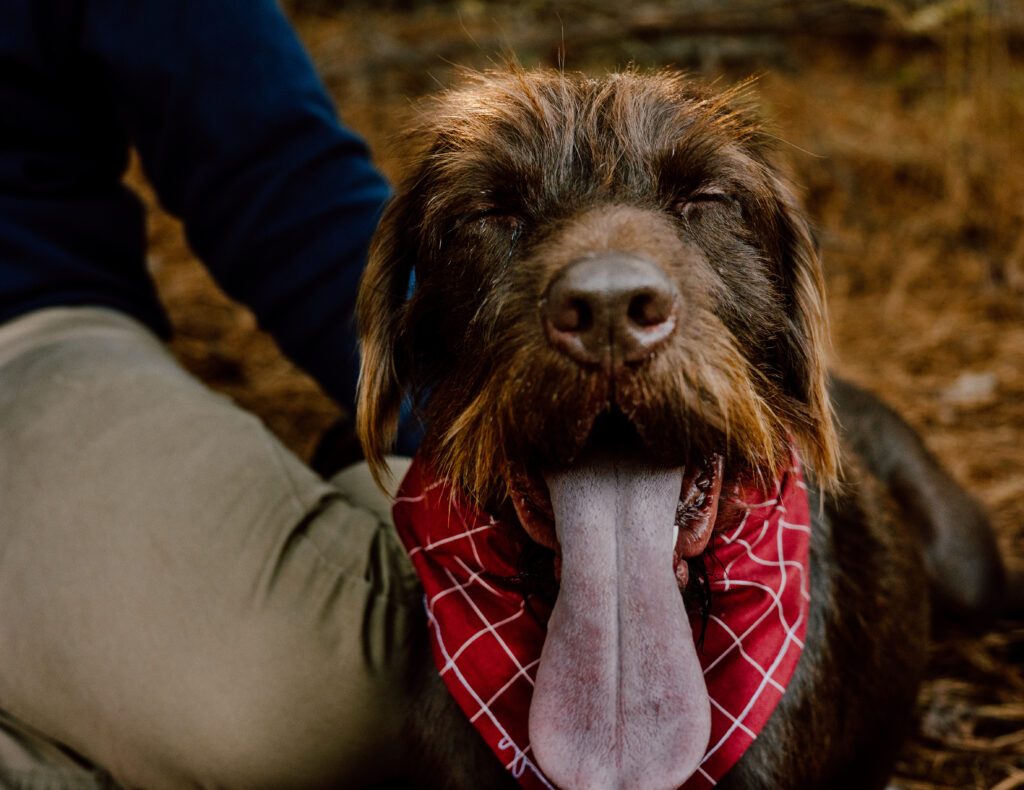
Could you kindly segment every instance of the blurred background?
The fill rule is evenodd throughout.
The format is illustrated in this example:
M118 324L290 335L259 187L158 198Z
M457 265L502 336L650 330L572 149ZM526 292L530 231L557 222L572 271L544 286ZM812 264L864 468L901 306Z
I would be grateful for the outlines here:
M889 399L922 433L930 447L990 511L1004 551L1024 571L1024 2L1017 0L609 0L491 2L487 0L293 0L285 5L348 125L366 137L382 170L394 180L402 163L393 139L415 112L417 99L458 82L461 67L488 68L512 54L522 63L601 73L633 63L643 67L673 66L730 84L756 73L755 96L818 231L828 281L835 351L834 369ZM920 698L918 735L904 750L895 782L902 788L1024 788L1024 622L1005 622L982 639L944 638L933 649L930 679ZM259 415L297 453L308 459L322 431L342 415L309 380L285 361L248 312L224 298L191 256L176 222L159 211L135 167L128 177L146 196L150 207L151 266L176 328L173 350L193 372Z

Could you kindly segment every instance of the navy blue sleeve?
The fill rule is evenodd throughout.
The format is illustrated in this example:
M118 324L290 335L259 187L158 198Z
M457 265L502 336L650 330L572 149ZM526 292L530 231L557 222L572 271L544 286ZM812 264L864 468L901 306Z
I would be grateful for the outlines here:
M85 0L81 22L81 48L87 57L95 60L109 85L111 102L164 206L184 221L188 241L227 293L252 307L261 325L275 336L285 353L309 372L344 406L352 406L356 373L356 343L353 317L356 291L371 234L388 195L388 186L374 168L363 143L337 123L336 113L303 48L277 5L271 0Z

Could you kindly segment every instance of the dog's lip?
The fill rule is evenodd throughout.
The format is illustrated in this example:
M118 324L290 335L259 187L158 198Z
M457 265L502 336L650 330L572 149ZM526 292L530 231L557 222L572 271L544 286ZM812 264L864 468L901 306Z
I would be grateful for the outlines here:
M686 561L703 553L715 528L724 476L724 456L719 453L713 453L702 459L701 463L688 466L684 474L679 503L676 510L675 525L678 530L673 551L673 560L676 577L680 589L685 589L689 580L689 567Z
M689 580L687 560L701 554L716 523L724 473L724 456L714 452L687 464L684 469L674 523L673 563L679 588L684 590ZM559 547L556 535L552 503L543 475L520 469L510 469L508 483L511 500L523 529L532 540L556 553L556 576L560 564L557 559Z

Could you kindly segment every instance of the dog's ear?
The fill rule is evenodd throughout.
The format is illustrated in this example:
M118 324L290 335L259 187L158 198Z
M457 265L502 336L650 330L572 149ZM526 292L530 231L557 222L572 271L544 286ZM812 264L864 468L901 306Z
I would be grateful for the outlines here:
M827 365L830 352L829 323L823 275L818 249L803 210L788 183L775 173L773 187L777 197L776 236L780 242L780 254L788 295L792 302L788 311L792 325L780 340L783 366L794 376L788 384L804 407L804 413L793 428L804 459L811 466L819 485L831 489L838 479L839 452L827 382Z
M370 247L368 266L361 280L357 303L357 317L361 342L361 362L357 401L356 429L373 477L382 486L388 471L384 458L396 436L401 406L408 379L408 360L403 351L405 309L411 274L415 258L415 245L411 235L417 223L411 222L411 208L407 192L394 198L385 210Z

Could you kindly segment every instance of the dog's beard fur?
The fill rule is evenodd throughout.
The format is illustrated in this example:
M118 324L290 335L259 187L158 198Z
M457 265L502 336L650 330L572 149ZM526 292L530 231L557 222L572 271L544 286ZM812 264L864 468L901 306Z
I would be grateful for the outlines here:
M633 425L648 455L666 464L678 464L713 451L725 452L737 463L754 470L778 470L788 459L787 429L750 380L758 375L722 333L695 347L676 347L657 355L648 367L624 370L612 380L557 359L538 361L532 345L511 343L508 359L487 359L502 371L500 378L482 371L479 379L468 379L456 387L439 386L425 413L429 424L448 426L444 432L432 432L425 449L440 474L479 502L496 503L507 497L508 475L499 473L509 468L557 467L571 463L586 444L596 420L601 414L616 413Z

